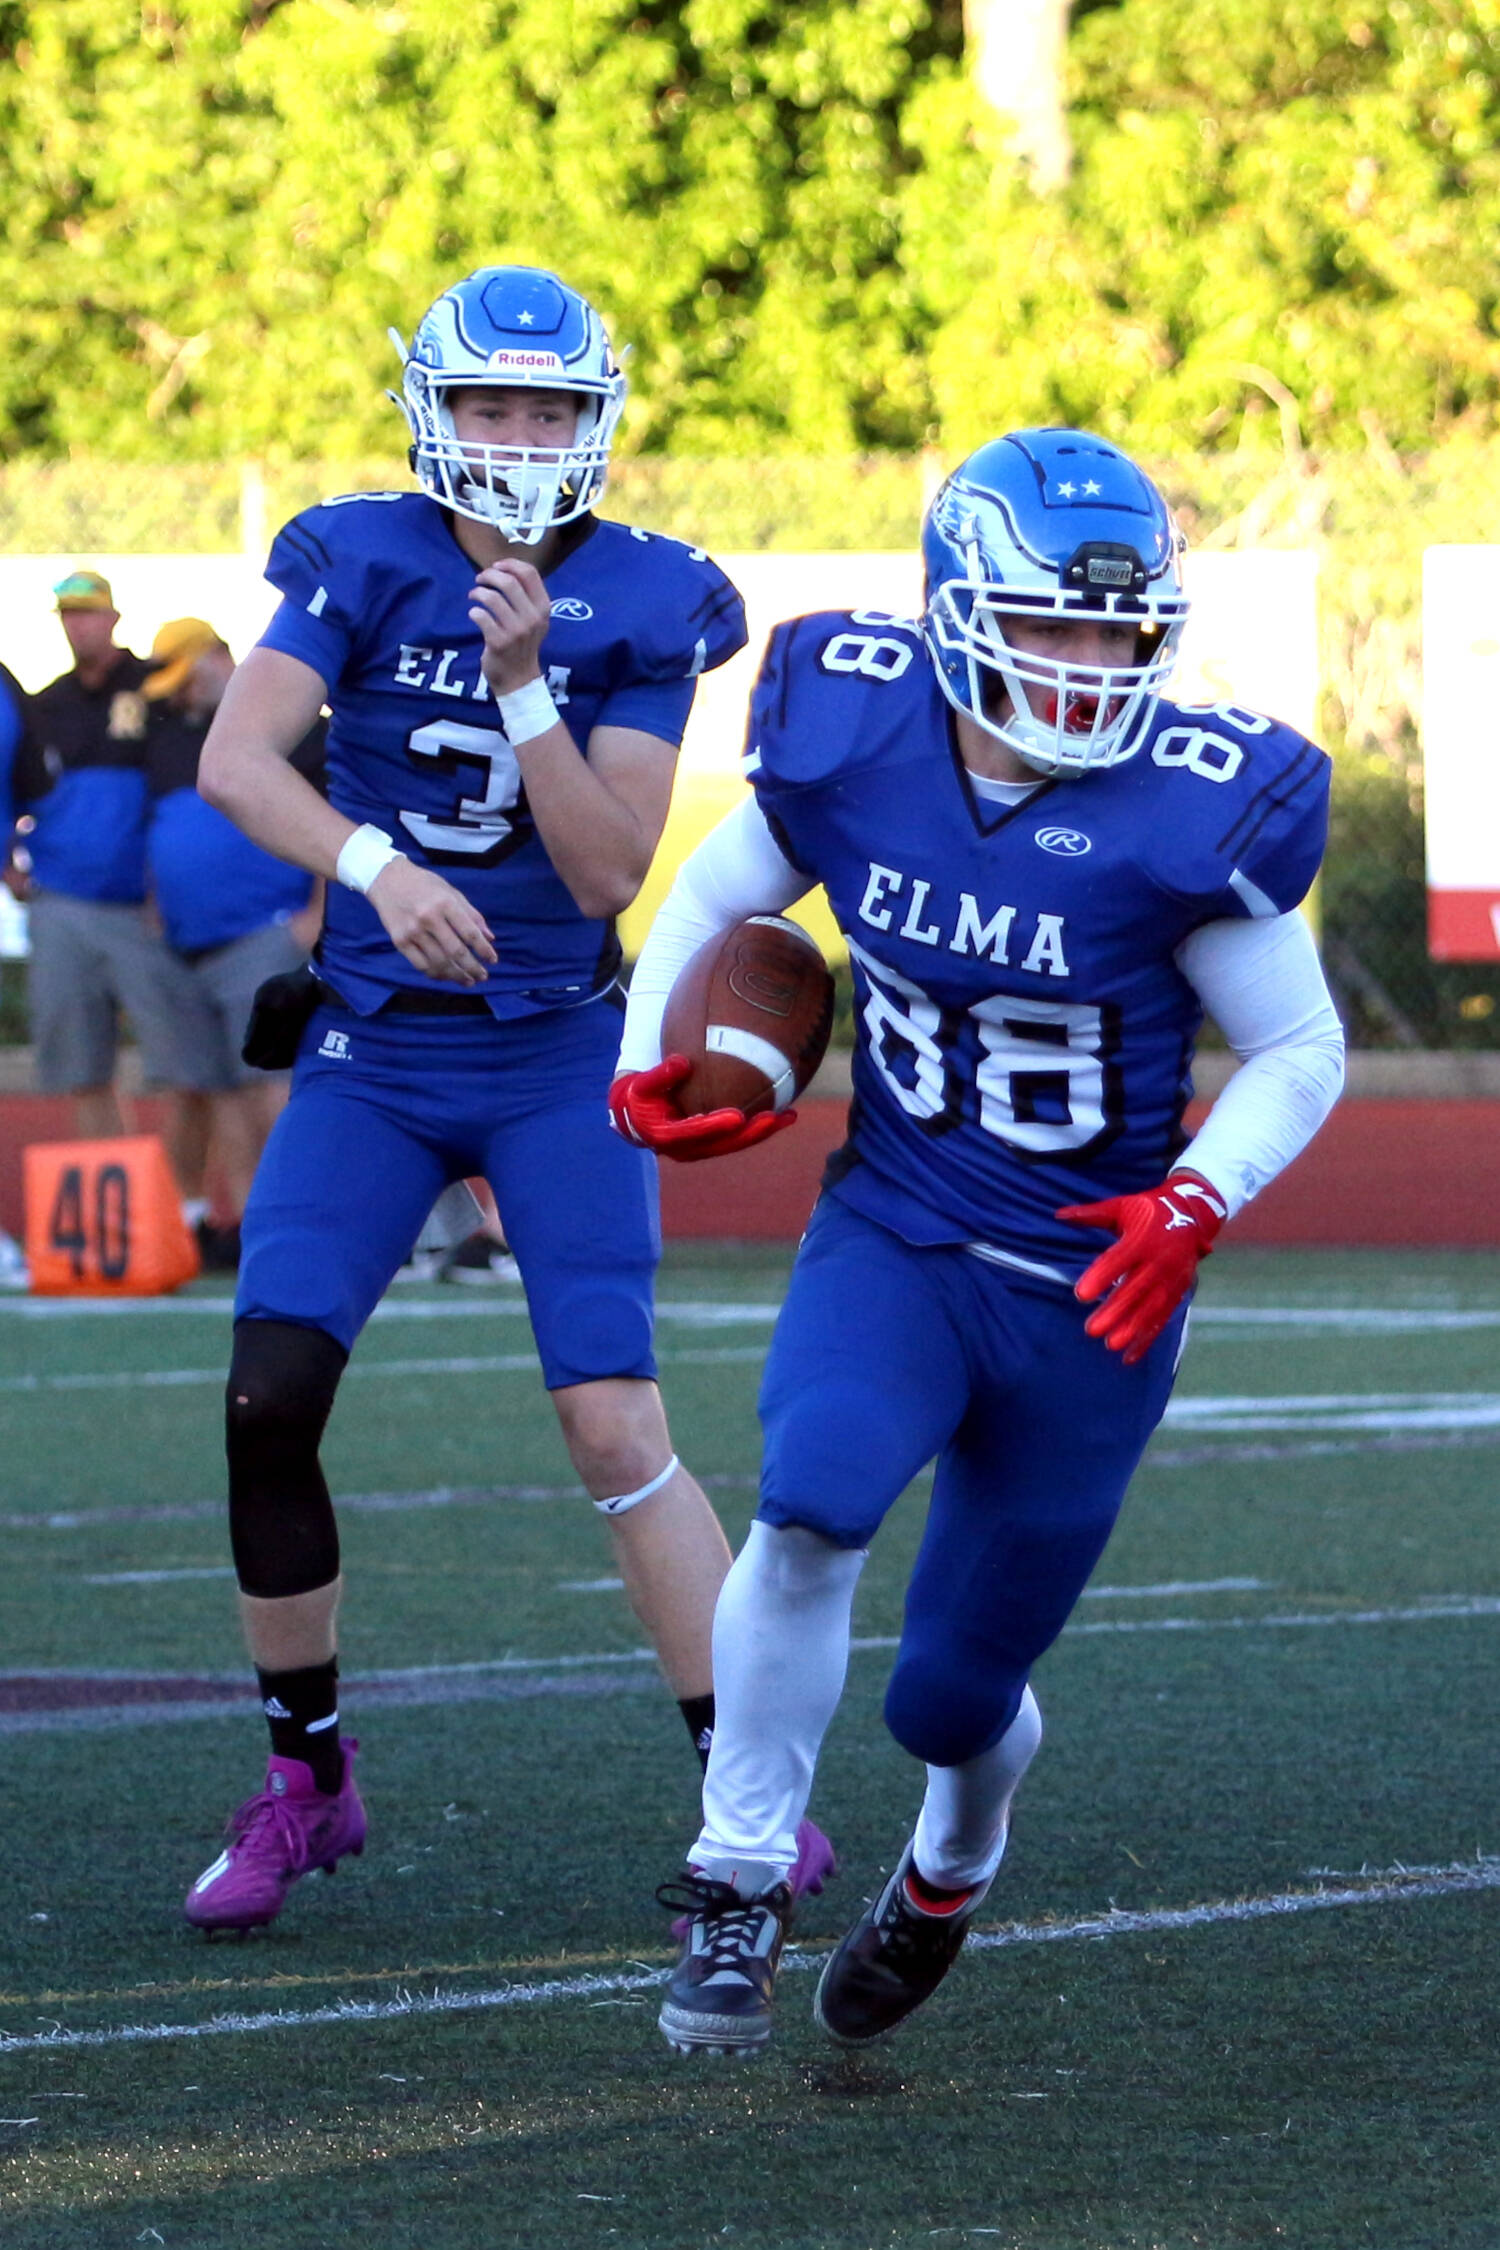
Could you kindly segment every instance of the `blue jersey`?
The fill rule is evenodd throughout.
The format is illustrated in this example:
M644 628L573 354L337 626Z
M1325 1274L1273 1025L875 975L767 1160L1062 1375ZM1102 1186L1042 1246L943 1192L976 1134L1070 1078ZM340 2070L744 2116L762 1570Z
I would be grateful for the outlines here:
M1307 893L1325 845L1330 761L1288 726L1241 710L1161 705L1142 747L1128 762L1080 778L1042 782L1016 805L977 795L959 760L953 722L916 626L863 613L822 613L776 629L753 696L748 742L749 777L784 853L824 887L851 950L857 1030L849 1143L832 1161L829 1183L844 1200L914 1243L979 1242L1037 1269L1076 1278L1098 1245L1053 1215L1059 1206L1154 1186L1186 1143L1182 1121L1201 1006L1173 955L1193 929L1215 920L1288 911Z
M11 785L14 812L30 811L35 824L26 841L33 878L40 888L100 903L142 903L146 890L145 846L146 788L141 761L150 708L141 690L152 664L122 649L102 684L85 688L74 668L28 699L29 728L16 749Z
M172 949L190 957L216 950L271 924L286 921L310 903L313 876L263 851L197 792L197 773L211 714L196 715L177 710L169 700L154 705L148 724L144 761L148 798L147 854L152 893ZM320 720L291 754L290 763L318 786L321 782L325 730Z
M611 985L620 962L613 922L584 916L553 867L527 806L518 766L481 670L482 637L467 615L477 569L458 544L447 512L423 494L356 494L306 511L281 530L266 573L285 598L261 641L318 671L328 687L327 794L340 813L386 831L411 858L442 873L484 914L499 956L481 990L497 1017L510 1018L581 1002ZM597 725L635 728L676 743L686 723L698 674L728 660L746 641L743 605L731 582L702 551L618 524L589 518L564 531L564 555L546 577L553 610L541 662L553 699L581 751ZM319 969L359 1013L370 1014L397 988L426 988L431 982L399 955L365 897L331 885Z
M5 857L16 815L11 780L16 751L25 733L25 705L24 692L6 667L0 663L0 861Z

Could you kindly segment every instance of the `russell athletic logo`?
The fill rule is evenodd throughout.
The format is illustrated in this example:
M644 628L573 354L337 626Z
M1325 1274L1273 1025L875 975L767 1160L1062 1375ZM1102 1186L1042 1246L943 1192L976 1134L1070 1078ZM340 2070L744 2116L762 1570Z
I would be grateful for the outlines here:
M1079 832L1065 827L1048 826L1035 832L1035 840L1040 848L1056 856L1073 857L1082 856L1091 850L1091 840Z
M318 1052L320 1056L332 1059L349 1059L350 1049L350 1035L338 1029L331 1029L326 1032Z

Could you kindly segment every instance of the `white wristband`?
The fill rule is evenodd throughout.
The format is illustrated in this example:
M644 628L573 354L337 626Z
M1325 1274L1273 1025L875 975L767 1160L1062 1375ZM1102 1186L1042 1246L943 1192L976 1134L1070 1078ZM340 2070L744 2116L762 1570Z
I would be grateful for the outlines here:
M518 746L547 732L559 722L559 715L546 681L540 677L496 698L496 707L507 737L513 746Z
M336 875L340 883L362 894L367 892L377 876L394 858L406 856L397 850L389 836L368 822L355 828L340 850L336 864Z

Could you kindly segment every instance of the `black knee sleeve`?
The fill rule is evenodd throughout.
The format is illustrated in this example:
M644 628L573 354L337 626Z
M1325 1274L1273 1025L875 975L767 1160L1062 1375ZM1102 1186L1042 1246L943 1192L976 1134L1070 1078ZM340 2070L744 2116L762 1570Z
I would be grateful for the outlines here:
M226 1429L231 1545L241 1591L269 1600L312 1591L330 1583L339 1572L339 1546L333 1508L317 1455L347 1355L342 1346L321 1330L272 1321L248 1320L237 1323L226 1398Z

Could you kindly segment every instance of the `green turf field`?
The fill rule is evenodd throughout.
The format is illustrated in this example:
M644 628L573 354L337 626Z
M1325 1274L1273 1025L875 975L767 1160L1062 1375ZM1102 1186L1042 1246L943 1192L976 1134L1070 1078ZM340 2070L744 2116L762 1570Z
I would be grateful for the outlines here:
M1493 2250L1500 2241L1497 1735L1500 1731L1500 1257L1268 1254L1223 1250L1209 1265L1178 1394L1091 1591L1036 1679L1049 1739L1021 1796L1012 1853L972 1945L932 2009L881 2050L843 2057L810 2023L811 1968L900 1850L919 1796L919 1773L883 1734L878 1711L923 1494L893 1516L862 1583L848 1695L830 1736L814 1808L841 1848L845 1872L802 1914L771 2055L745 2066L675 2057L653 2027L668 1939L651 1895L693 1833L696 1765L679 1718L655 1680L539 1391L517 1291L397 1291L356 1354L326 1448L348 1566L344 1699L372 1824L365 1858L300 1886L272 1933L210 1947L177 1920L180 1897L264 1761L257 1712L224 1696L242 1670L220 1516L219 1415L228 1315L215 1291L129 1313L0 1306L4 1807L0 1995L0 2239L6 2250L161 2242L172 2250L545 2246L550 2250L1178 2249L1274 2243L1300 2250ZM663 1278L662 1372L677 1441L739 1536L753 1503L756 1373L787 1266L779 1252L676 1252Z

